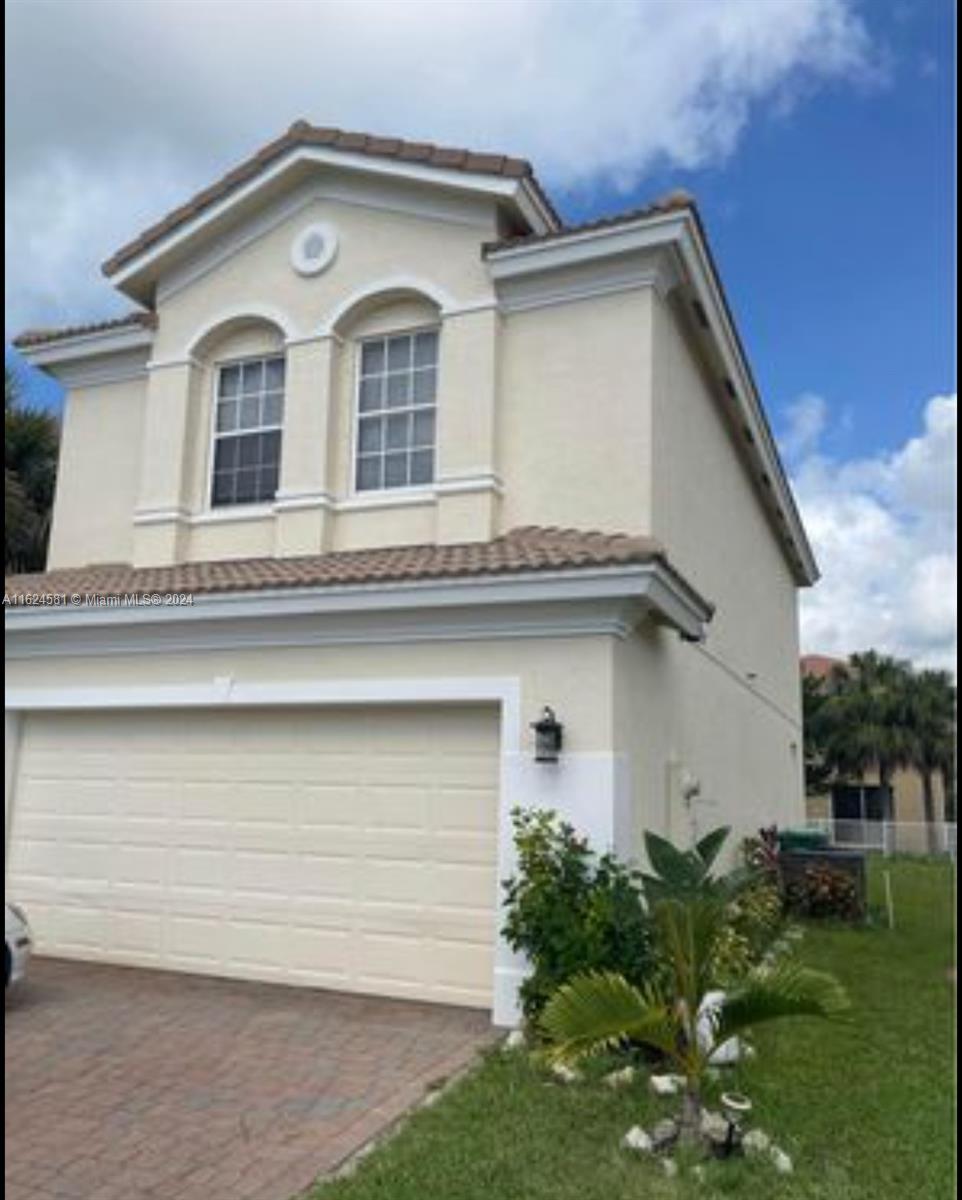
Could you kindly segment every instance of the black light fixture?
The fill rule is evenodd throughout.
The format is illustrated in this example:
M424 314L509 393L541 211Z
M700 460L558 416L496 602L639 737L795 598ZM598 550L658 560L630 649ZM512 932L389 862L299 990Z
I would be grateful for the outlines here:
M562 745L563 735L563 726L558 721L552 708L545 705L541 718L531 726L535 732L535 761L542 763L557 763Z

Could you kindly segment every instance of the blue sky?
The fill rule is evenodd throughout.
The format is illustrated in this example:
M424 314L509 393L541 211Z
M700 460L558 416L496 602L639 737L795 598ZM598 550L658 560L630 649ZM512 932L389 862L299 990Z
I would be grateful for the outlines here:
M954 24L951 4L929 0L907 6L898 18L893 4L863 5L862 11L882 55L884 78L853 88L837 82L801 100L788 116L759 114L748 126L734 155L726 163L688 172L669 166L651 172L627 198L609 191L561 199L566 216L585 219L600 211L638 203L680 184L696 195L767 406L777 423L786 403L809 391L824 396L839 414L829 434L833 450L844 456L896 447L917 429L919 399L954 389L954 171Z
M846 652L858 638L941 665L954 656L955 470L955 12L949 0L451 0L334 0L180 4L171 23L169 0L10 0L7 7L7 330L110 316L129 307L100 280L96 264L119 245L302 115L323 124L524 154L531 158L566 219L574 221L637 206L680 185L696 195L769 414L782 446L824 573L824 584L803 599L803 640L809 649ZM26 393L34 402L57 403L58 388L31 378ZM152 46L134 81L124 67L135 47ZM219 37L229 11L230 38Z

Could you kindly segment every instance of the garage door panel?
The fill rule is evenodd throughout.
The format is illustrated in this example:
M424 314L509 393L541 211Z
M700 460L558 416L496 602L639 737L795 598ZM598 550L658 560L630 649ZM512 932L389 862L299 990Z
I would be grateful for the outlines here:
M330 928L294 925L287 932L289 960L292 967L301 970L316 970L331 974L348 975L351 961L352 932L343 928Z
M496 714L492 708L411 708L29 715L25 721L16 790L8 877L11 891L29 906L41 950L90 958L472 1004L490 1003L495 922L498 749Z
M349 899L357 895L358 887L355 858L309 854L299 854L293 862L294 880L297 895L305 899L318 898Z
M491 871L487 865L470 867L463 865L452 867L440 864L433 867L428 874L425 902L434 905L473 909L490 912L494 902L494 889Z
M113 951L122 953L128 951L139 955L160 957L163 948L164 922L159 913L138 911L131 909L117 909L108 914L107 927L107 940Z
M340 931L353 931L361 911L358 904L352 899L323 899L300 896L292 901L289 910L289 920L292 926L307 929L322 929Z
M494 835L497 825L497 789L493 786L480 786L476 784L459 788L443 787L434 788L428 798L430 807L428 815L432 827L446 831L487 833Z
M112 850L111 877L116 884L148 885L157 886L162 885L165 881L167 865L167 853L165 848L154 845L134 845L127 842L119 842Z
M124 765L123 773L110 783L110 793L104 792L104 799L108 801L108 811L112 814L116 813L119 819L132 818L166 819L176 812L176 805L181 785L179 780L162 780L153 776L149 778L137 777ZM73 799L71 790L71 808L73 808Z

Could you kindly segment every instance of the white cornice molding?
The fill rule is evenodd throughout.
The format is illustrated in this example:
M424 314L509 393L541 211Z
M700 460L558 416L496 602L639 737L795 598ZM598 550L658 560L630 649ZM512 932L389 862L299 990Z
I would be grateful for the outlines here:
M483 195L515 205L523 213L531 228L541 233L556 227L528 180L425 165L314 146L296 146L251 179L150 245L111 275L111 282L122 291L133 278L156 265L162 257L206 228L295 166L301 163L321 165L368 176L400 179L470 194Z
M480 637L486 627L499 630L487 636L504 636L505 629L520 618L516 610L506 625L503 610L547 606L559 621L583 620L584 612L562 611L558 604L615 603L620 627L629 630L633 621L625 614L633 610L636 620L646 613L676 629L687 640L701 640L712 615L711 607L672 571L659 562L621 567L520 573L516 575L282 589L195 596L191 605L87 605L59 607L4 606L7 657L20 658L57 653L87 653L96 630L103 632L105 642L130 644L130 636L120 631L133 631L141 649L168 649L175 635L157 631L177 629L178 645L207 646L213 630L226 629L231 637L239 631L225 622L249 622L252 645L272 635L292 637L290 623L305 620L314 637L324 638L327 619L366 615L376 627L380 621L382 639L391 641L406 620L410 637L428 641L442 630L447 637L456 637L458 628L473 628ZM330 626L331 636L346 633L336 622ZM544 622L540 613L534 626L526 619L527 631ZM558 635L558 624L549 622L553 637ZM324 618L325 628L318 628L317 618Z
M115 328L58 338L54 340L19 349L19 353L34 366L45 370L54 364L78 362L82 360L151 347L154 339L154 330L137 325Z
M434 486L435 492L440 496L451 494L458 494L484 492L493 492L499 495L504 493L503 481L496 473L482 469L470 471L445 473L441 475Z
M645 267L637 266L623 270L609 270L589 278L569 279L559 285L550 273L500 282L498 310L507 315L650 288L664 299L678 281L678 276L667 269L667 265L659 263Z
M685 221L685 214L676 212L630 222L525 242L489 250L485 257L492 278L497 281L581 264L593 264L603 259L664 246L678 236Z
M67 390L146 378L154 331L138 326L121 330L116 329L58 339L53 342L24 348L19 352L33 366L55 377Z
M190 340L174 358L185 359L194 359L201 343L207 338L232 324L247 322L261 322L273 325L285 340L297 337L300 332L295 322L285 310L273 305L267 305L252 299L235 303L218 312L192 333Z

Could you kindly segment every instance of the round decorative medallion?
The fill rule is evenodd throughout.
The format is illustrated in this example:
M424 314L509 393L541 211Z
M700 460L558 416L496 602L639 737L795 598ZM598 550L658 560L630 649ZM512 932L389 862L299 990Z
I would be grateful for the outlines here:
M334 258L337 248L337 237L334 228L326 223L314 223L301 230L295 238L291 248L291 263L295 271L304 276L316 275L325 269Z

